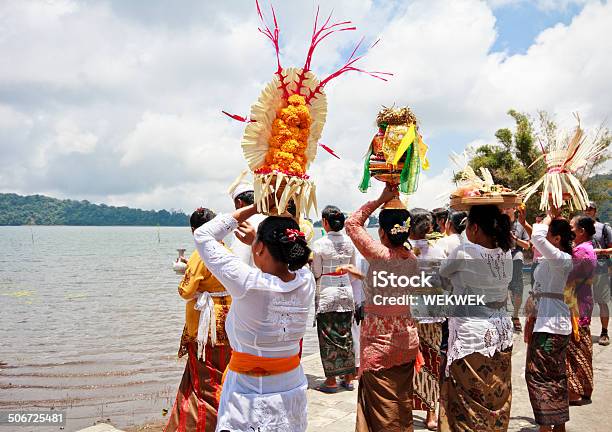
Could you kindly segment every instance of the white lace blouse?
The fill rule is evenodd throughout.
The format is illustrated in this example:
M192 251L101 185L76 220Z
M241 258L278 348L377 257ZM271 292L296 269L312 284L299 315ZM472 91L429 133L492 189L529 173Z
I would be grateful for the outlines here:
M440 270L440 275L450 279L453 289L453 294L468 294L485 295L485 303L505 302L507 298L507 291L512 275L512 259L510 251L505 252L499 248L491 249L466 241L456 248L442 264ZM449 317L449 335L446 372L448 377L450 365L455 361L473 353L478 353L491 357L498 351L502 351L512 346L513 331L511 320L505 308L496 309L485 306L481 306L477 309L469 309L463 312L455 310L454 316Z
M244 263L223 246L218 241L237 228L237 221L230 215L220 215L194 231L195 246L207 267L232 296L232 304L226 320L226 330L232 350L264 357L288 357L298 354L300 341L305 333L309 309L313 299L315 283L312 273L307 269L301 269L295 272L295 279L287 282ZM307 407L306 398L307 381L301 366L292 371L281 374L263 377L253 377L228 371L222 392L218 415L217 430L248 430L305 431L307 423L306 411Z
M312 249L313 255L312 270L317 281L317 289L315 299L316 313L339 312L348 312L354 310L353 288L348 274L340 275L333 275L337 267L341 265L351 264L355 265L355 248L347 236L339 232L329 232L326 236L314 242Z
M534 273L534 293L548 293L563 295L567 280L573 267L572 256L562 251L550 243L546 238L549 226L545 224L533 224L532 243L541 255L538 259L539 264ZM571 316L569 308L563 299L547 297L543 296L537 300L537 317L533 331L564 335L568 335L572 332Z

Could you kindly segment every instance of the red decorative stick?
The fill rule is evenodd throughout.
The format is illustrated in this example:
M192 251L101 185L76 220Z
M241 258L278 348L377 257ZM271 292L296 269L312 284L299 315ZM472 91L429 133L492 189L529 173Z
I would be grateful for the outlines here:
M231 114L227 112L222 110L222 113L235 120L247 123L256 122L256 120L250 119L249 118L234 114Z
M319 143L319 146L323 148L325 150L330 154L338 159L340 159L340 158L334 151L334 150L322 143Z
M276 74L279 78L281 83L279 89L283 90L283 95L286 100L289 96L288 85L285 81L286 76L282 75L282 67L280 62L279 29L274 9L272 5L270 5L273 17L274 25L274 31L271 31L269 27L266 23L265 18L261 10L258 0L256 0L257 11L261 21L262 26L266 29L258 28L258 30L272 41L276 52L277 62L277 69Z

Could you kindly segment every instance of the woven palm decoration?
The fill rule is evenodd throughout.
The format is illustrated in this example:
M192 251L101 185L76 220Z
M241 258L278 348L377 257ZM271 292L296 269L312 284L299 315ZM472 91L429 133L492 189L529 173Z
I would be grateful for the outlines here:
M605 143L598 136L589 137L580 126L580 117L576 115L577 125L570 137L563 139L554 138L550 139L541 157L536 160L544 159L547 169L545 174L535 183L526 185L520 189L525 195L525 202L542 187L542 192L539 209L547 211L551 206L561 208L564 203L568 204L571 210L585 210L588 206L589 199L586 191L576 176L576 172L601 155L605 150Z
M277 60L277 69L272 80L263 90L258 100L251 108L250 119L223 112L235 119L248 123L241 143L244 156L253 175L255 202L259 211L265 214L285 214L290 201L294 203L298 214L307 214L312 207L316 208L315 186L306 172L315 158L319 146L336 156L331 149L319 142L327 116L327 100L323 89L329 81L349 71L358 71L384 81L389 73L381 72L368 72L354 66L363 55L356 56L360 41L345 64L335 72L320 81L311 70L311 63L314 50L321 41L333 33L357 29L348 21L331 23L331 13L323 24L319 24L319 9L316 16L310 44L304 65L300 68L295 67L283 68L280 61L279 30L274 8L271 8L274 25L273 30L268 26L259 4L256 0L257 11L262 24L258 30L274 44ZM274 195L274 203L267 198Z

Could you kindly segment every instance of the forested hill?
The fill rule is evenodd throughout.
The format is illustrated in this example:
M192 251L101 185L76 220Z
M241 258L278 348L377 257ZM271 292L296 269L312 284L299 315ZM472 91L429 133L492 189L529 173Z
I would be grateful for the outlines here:
M42 225L117 226L189 226L188 216L181 212L170 212L165 210L157 211L148 211L123 207L117 207L93 204L87 201L61 200L40 195L22 196L15 194L6 194L0 193L0 225L22 225L31 224Z

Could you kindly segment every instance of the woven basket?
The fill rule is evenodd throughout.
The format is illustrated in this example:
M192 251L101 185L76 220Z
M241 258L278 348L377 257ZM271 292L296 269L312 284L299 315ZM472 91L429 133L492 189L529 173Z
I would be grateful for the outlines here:
M492 195L473 197L450 197L450 207L456 210L461 211L469 210L473 205L495 205L501 208L505 208L514 207L522 203L522 198L520 195L512 194L502 194L498 195Z

